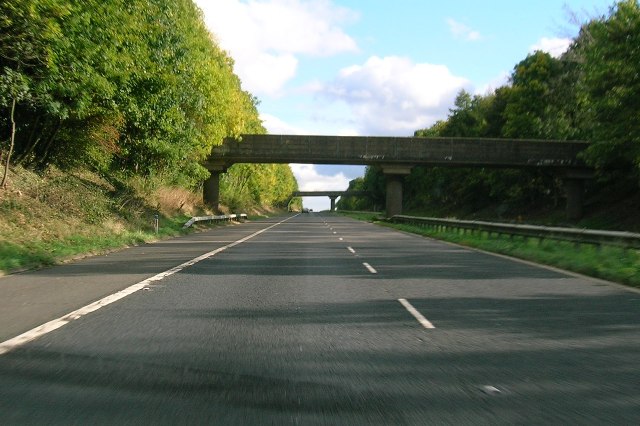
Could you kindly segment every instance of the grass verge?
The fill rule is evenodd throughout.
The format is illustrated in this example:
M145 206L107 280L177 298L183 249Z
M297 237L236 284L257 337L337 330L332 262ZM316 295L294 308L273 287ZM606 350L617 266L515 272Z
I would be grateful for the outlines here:
M213 214L202 202L201 194L178 187L166 185L158 178L100 176L87 170L78 170L67 172L51 167L46 172L38 173L16 166L9 171L10 179L8 189L0 189L0 275L52 265L87 256L101 254L126 247L191 233L195 231L225 225L217 223L200 222L187 229L182 226L193 216L202 216ZM263 206L250 209L251 218L283 214L280 210ZM158 233L155 232L155 216L159 219ZM0 164L0 174L4 171Z
M134 231L125 230L117 233L103 232L97 232L91 235L83 234L72 234L59 239L39 239L18 243L3 241L0 247L0 274L54 265L71 259L104 253L129 246L133 246L175 236L184 235L194 231L181 229L183 225L189 218L185 216L178 216L170 218L161 216L157 234L153 228Z
M191 216L203 214L197 195L178 188L170 188L145 182L112 182L86 171L65 173L53 168L42 174L37 174L25 169L15 168L10 171L10 188L0 191L0 275L7 273L46 266L85 256L98 254L129 246L180 235L194 231L181 229L183 225ZM157 214L159 221L158 233L155 232L154 219Z
M465 232L461 230L451 230L443 231L414 225L394 224L387 222L379 222L381 225L408 232L483 250L519 258L583 274L592 277L599 278L640 288L640 251L608 246L597 246L586 244L577 245L573 243L549 240L540 240L536 238L500 236ZM373 221L377 220L377 215L373 213L346 214L354 219Z

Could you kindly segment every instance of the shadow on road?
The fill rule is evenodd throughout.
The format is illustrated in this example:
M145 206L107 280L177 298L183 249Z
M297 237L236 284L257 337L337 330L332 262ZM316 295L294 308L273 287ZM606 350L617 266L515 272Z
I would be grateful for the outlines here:
M640 323L637 302L621 296L577 297L545 295L519 299L471 298L413 299L412 303L438 326L437 330L423 331L396 301L372 301L353 303L318 303L278 309L180 309L140 336L113 336L108 341L97 339L95 347L74 348L63 339L52 345L48 338L0 357L0 410L8 424L40 420L37 413L45 413L50 423L78 422L171 423L208 422L230 424L431 424L435 423L512 424L634 424L640 417ZM210 340L193 339L191 329L211 328ZM180 331L167 335L164 325L181 324ZM312 337L322 333L321 343ZM500 392L487 392L489 385Z

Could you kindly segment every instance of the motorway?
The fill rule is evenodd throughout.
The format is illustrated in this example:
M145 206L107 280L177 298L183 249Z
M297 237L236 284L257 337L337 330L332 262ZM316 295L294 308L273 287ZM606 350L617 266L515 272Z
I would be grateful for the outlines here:
M0 348L0 424L173 424L268 425L593 424L640 425L640 293L622 287L456 246L333 215L312 213L244 223L95 257L52 268L0 278ZM41 330L38 326L75 311L72 315ZM99 299L103 301L86 310L81 308Z

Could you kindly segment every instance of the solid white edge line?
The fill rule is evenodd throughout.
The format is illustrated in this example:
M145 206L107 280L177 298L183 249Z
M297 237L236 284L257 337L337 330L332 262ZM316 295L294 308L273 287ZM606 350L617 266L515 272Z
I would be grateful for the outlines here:
M368 269L368 271L372 273L373 274L377 274L377 271L372 266L365 262L361 263Z
M291 219L297 215L288 218L225 246L219 248L204 254L182 264L132 285L124 289L65 315L34 328L13 338L0 343L0 355L5 354L18 347L41 337L48 333L101 308L117 301L136 292L149 285L150 283L161 280L201 261L213 256L227 249L238 245Z
M401 298L397 300L406 308L409 313L411 313L422 326L427 329L435 329L435 326L428 320L418 311L404 298Z

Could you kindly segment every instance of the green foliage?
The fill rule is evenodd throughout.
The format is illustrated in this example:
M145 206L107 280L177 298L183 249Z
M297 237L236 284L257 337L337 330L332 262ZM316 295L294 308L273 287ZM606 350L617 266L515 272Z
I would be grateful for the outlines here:
M416 131L415 136L432 137L489 137L523 139L580 139L592 142L584 159L599 170L600 182L589 187L590 194L597 197L610 192L611 186L624 189L625 196L638 192L640 173L640 48L640 7L637 0L624 0L612 8L609 15L584 24L578 37L567 52L557 59L544 52L532 53L514 67L509 84L486 96L472 96L463 90L459 93L447 119L436 123L432 127ZM416 168L406 180L405 193L405 207L409 209L459 213L464 215L490 207L496 208L495 214L515 216L541 205L556 206L564 195L558 178L545 172L520 170L456 169L433 168L428 170Z
M221 193L221 202L235 212L255 206L271 206L285 208L293 192L298 189L296 180L289 166L282 164L234 164L226 173L221 175L220 189Z
M362 197L341 197L336 206L338 210L359 211L377 211L384 208L385 202L385 180L381 168L374 166L368 166L365 171L365 176L361 178L357 178L349 182L348 191L366 191L370 195Z
M589 162L600 169L623 168L632 171L636 178L640 175L640 10L640 6L636 0L625 0L618 3L611 11L609 16L594 20L583 26L574 47L574 54L582 63L580 79L590 114L591 124L588 128L593 143L587 158Z
M195 189L206 178L207 172L200 164L226 136L265 132L257 113L257 98L242 90L240 81L233 71L233 60L217 44L205 26L201 12L191 0L0 0L0 129L0 153L6 151L9 141L4 129L9 129L11 105L16 102L15 162L25 166L45 171L51 164L66 169L88 166L104 175L125 178L134 175L163 180L167 183ZM282 203L286 193L294 186L291 173L278 166L250 166L253 172L249 201L263 203ZM268 189L266 194L256 195L263 187ZM245 194L228 195L243 198Z
M457 137L465 137L474 136L479 133L479 129L482 125L482 118L479 114L479 103L482 97L476 96L472 98L470 94L464 90L461 90L454 101L455 108L449 110L450 114L446 124L440 130L440 136Z
M485 233L472 233L451 229L440 229L404 224L394 224L386 223L385 226L460 244L484 250L529 260L544 264L558 267L587 275L630 285L640 288L640 252L636 250L626 250L621 248L608 246L598 247L586 244L578 245L568 242L521 237L511 238L505 235L497 236L490 236Z
M405 209L419 211L427 209L442 215L452 211L465 215L493 206L498 206L494 214L500 217L506 214L518 214L549 199L555 203L561 192L560 184L551 176L539 171L521 170L470 169L430 168L415 167L405 181ZM416 136L435 137L515 137L514 132L518 129L521 138L540 137L542 117L548 107L543 105L538 111L521 112L526 106L525 93L536 98L540 93L528 86L541 87L538 74L548 75L542 71L551 59L547 54L536 54L516 66L512 78L512 85L498 89L495 93L485 96L472 96L464 90L459 93L446 121L439 121L429 128L417 131Z
M356 211L360 211L373 210L374 206L369 197L363 197L360 196L356 197L341 197L336 204L337 210ZM359 177L349 182L348 191L366 191L365 186L365 181L363 177Z

